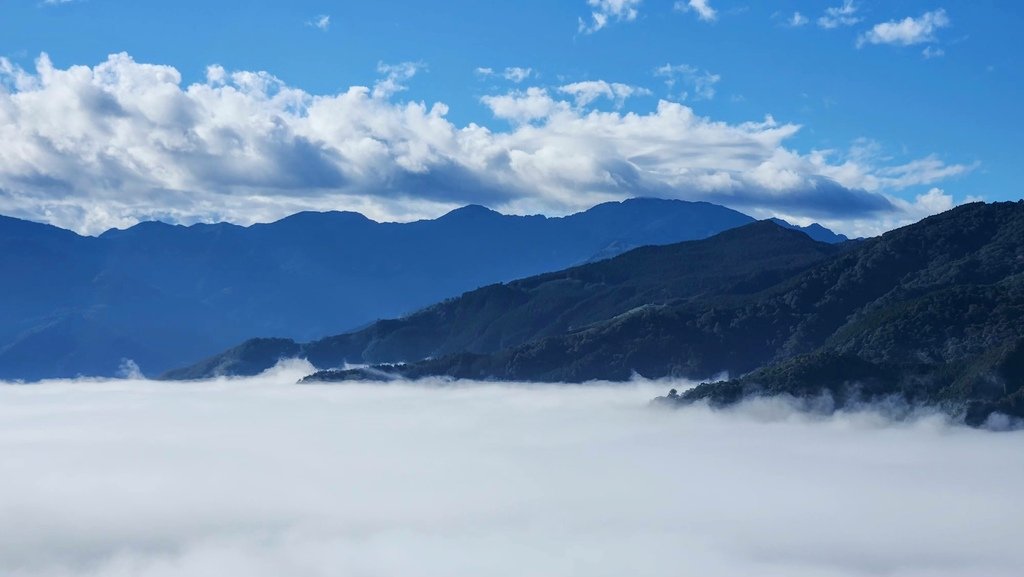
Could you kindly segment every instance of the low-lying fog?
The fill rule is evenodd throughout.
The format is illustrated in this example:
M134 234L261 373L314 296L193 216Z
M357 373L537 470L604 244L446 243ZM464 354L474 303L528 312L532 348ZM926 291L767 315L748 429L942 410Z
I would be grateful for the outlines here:
M304 368L295 367L247 380L183 385L137 381L56 382L27 386L0 386L0 574L7 576L186 577L425 576L452 577L552 576L1019 577L1024 566L1024 433L995 433L948 425L938 416L897 423L870 412L823 418L797 413L778 402L760 402L722 413L698 407L676 411L650 408L646 401L669 388L665 383L621 386L296 386Z

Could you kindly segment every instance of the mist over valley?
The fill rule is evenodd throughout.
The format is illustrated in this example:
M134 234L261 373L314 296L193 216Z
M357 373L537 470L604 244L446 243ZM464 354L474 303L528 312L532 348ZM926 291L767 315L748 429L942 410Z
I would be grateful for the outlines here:
M292 364L255 377L180 384L132 380L51 381L31 386L0 385L0 572L18 577L283 575L566 575L837 576L1014 577L1024 561L1017 540L1023 508L1017 493L1024 477L1019 457L1022 433L997 433L954 425L935 411L896 421L872 408L827 416L810 413L782 400L753 401L725 411L699 406L673 411L650 406L647 400L671 386L686 389L686 382L593 383L585 386L438 382L294 386L309 368Z

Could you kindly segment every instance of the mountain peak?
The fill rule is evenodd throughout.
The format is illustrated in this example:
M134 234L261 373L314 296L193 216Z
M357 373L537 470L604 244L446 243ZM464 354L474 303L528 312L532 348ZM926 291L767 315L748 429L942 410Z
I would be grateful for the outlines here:
M449 220L456 219L463 220L488 218L497 216L499 217L504 215L487 207L476 204L471 204L453 210L435 220Z
M699 205L713 206L710 203L689 201L678 199L667 199L652 197L633 197L620 201L611 201L598 204L580 214L592 213L593 214L611 211L622 211L622 209L642 210L649 209L655 210L685 206L693 207Z
M111 238L143 234L151 234L158 231L162 232L175 229L176 225L169 224L162 221L143 221L124 229L114 228L108 230L99 235L102 238Z
M53 235L68 238L82 238L77 233L44 223L0 215L0 237L24 238L36 236L40 237L44 236Z
M821 242L825 242L833 244L844 242L851 240L845 235L836 233L829 229L817 223L813 223L806 226L800 226L792 224L785 220L774 217L766 220L785 228L802 232L813 239Z
M370 219L361 213L349 211L302 211L280 219L271 224L289 223L293 224L348 223L360 223L375 222Z
M808 241L821 242L811 238L798 229L782 225L772 220L762 220L728 230L706 240L707 242L726 243L740 243L745 244L782 241L787 242L807 243Z

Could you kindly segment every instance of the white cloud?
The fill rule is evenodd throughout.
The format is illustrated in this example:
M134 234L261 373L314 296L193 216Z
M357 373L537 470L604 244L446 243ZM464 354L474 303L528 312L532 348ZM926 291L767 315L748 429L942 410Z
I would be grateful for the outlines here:
M331 17L328 15L319 15L313 19L308 22L308 25L319 29L323 31L327 31L330 27L331 21Z
M1022 432L996 433L951 426L935 415L898 423L872 411L820 416L798 413L784 400L757 401L720 413L699 406L675 411L648 408L647 399L681 383L574 386L481 384L301 386L292 384L304 369L292 366L252 379L174 385L137 381L54 382L30 386L0 386L0 573L17 577L252 577L357 575L535 577L660 577L684 574L711 577L1017 576L1024 559L1017 528L1024 513L1020 492L1024 469L1006 464L1019 461Z
M504 78L515 83L520 83L530 78L533 73L532 68L516 67L509 67L504 70L503 75Z
M900 21L890 21L877 24L870 30L859 37L857 43L858 47L868 44L884 44L904 46L926 43L934 41L936 31L950 25L950 20L944 9L924 13L920 18L908 17Z
M882 168L877 171L879 182L879 187L902 189L911 186L927 184L953 177L962 175L977 167L977 165L948 165L933 155L900 165Z
M545 89L530 86L526 91L509 93L504 95L492 96L485 96L482 100L492 111L496 117L518 123L522 123L549 118L558 110L566 110L564 103L558 102L551 98Z
M677 0L674 5L674 9L678 11L691 11L695 12L700 20L709 21L714 21L717 17L717 12L714 8L710 6L709 0Z
M271 221L300 210L354 209L378 220L409 220L437 216L458 205L474 202L507 212L561 214L587 209L597 203L640 195L716 201L741 210L785 211L805 217L846 219L897 211L890 194L916 186L933 187L974 167L947 163L934 156L898 163L880 156L849 158L826 151L796 152L785 144L801 127L773 121L730 123L699 116L686 105L663 99L648 113L593 110L594 98L622 99L644 93L644 89L600 81L567 84L556 92L535 86L482 98L496 117L511 121L511 129L491 129L472 123L457 127L447 117L447 105L397 100L405 82L421 68L418 64L381 65L382 79L372 88L355 86L336 94L312 95L263 72L230 71L215 65L208 68L205 81L185 86L173 67L139 63L121 53L96 66L54 67L44 54L34 72L0 61L0 213L44 221L89 234L151 218L180 222L226 220L242 224ZM711 97L716 76L692 68L669 65L666 81L685 88L692 98Z
M843 4L839 6L827 8L824 15L820 16L817 22L820 27L827 29L849 26L859 23L862 19L857 14L860 7L852 0L844 0Z
M927 192L916 196L913 202L902 201L904 209L915 221L937 213L946 211L952 209L956 204L951 195L946 194L942 189L937 188L933 188Z
M606 27L612 21L634 21L638 15L638 8L643 0L587 0L587 4L592 8L590 20L579 19L578 24L579 32L588 34L596 32Z
M382 63L378 64L378 72L385 76L374 85L373 97L387 99L399 92L407 90L407 86L404 83L414 77L418 72L424 68L423 63L413 62L403 62L403 63L391 65Z
M773 216L777 216L798 224L807 225L816 221L827 227L839 227L850 237L871 237L887 231L914 223L924 218L953 208L959 204L981 200L975 197L968 197L958 201L951 195L939 188L933 188L916 196L911 201L900 197L889 197L895 209L867 218L840 219L827 217L817 219L802 217L798 215L787 216L784 210L773 213L769 211L757 211L753 216L767 218Z
M535 75L533 69L528 67L506 67L500 74L502 78L511 82L518 84L523 82ZM497 73L492 67L479 67L474 70L475 74L483 78L494 77Z
M620 83L611 83L603 81L582 81L561 86L558 90L563 93L574 96L576 107L586 107L599 98L603 97L613 101L618 109L624 105L625 100L634 96L650 95L651 93L648 89Z
M937 58L941 57L945 55L944 49L931 46L926 46L922 51L922 56L926 59L930 59Z
M809 21L809 19L798 11L795 11L789 19L788 24L792 27L800 27L806 25Z
M207 67L206 76L207 83L213 86L223 86L228 80L228 73L221 65L212 65Z
M665 78L665 84L671 90L677 90L678 97L682 100L712 100L716 94L716 86L721 79L720 75L685 64L674 65L666 64L655 69L654 76Z

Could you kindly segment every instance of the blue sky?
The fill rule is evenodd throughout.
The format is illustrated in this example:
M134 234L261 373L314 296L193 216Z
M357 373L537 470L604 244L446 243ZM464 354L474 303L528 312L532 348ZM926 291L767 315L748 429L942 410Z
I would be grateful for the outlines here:
M398 220L434 215L464 202L479 202L504 211L562 213L633 194L714 200L760 216L778 214L800 221L819 220L845 232L871 234L972 198L1000 200L1019 198L1020 54L1016 33L1024 24L1024 10L1011 0L949 3L926 1L743 2L726 0L525 0L514 2L380 0L373 2L132 2L101 0L50 2L10 0L0 10L0 43L9 119L18 128L3 140L44 148L0 154L0 211L90 232L143 219L254 221L272 219L296 209L347 208ZM97 70L106 61L120 79L144 63L173 68L182 95L195 85L247 91L231 73L266 71L274 86L261 85L259 111L202 101L202 114L185 113L181 132L198 135L184 144L153 138L156 129L179 133L164 116L154 120L155 95L106 83L112 72ZM56 71L89 66L90 82L119 106L89 108L94 101L72 77L45 82L37 64L44 52ZM290 176L234 164L237 151L214 141L200 117L233 131L239 149ZM368 86L367 102L309 112L314 98L338 98L355 86ZM52 117L87 112L88 128L69 121L66 135ZM268 111L267 100L291 91L298 100ZM276 122L284 128L272 133L230 123ZM445 127L427 129L433 104ZM366 153L364 143L379 142L387 153ZM167 84L167 78L139 78L134 83ZM690 110L700 126L672 115ZM422 115L409 114L407 104L423 102ZM487 136L467 135L466 126L480 126ZM229 166L224 177L213 168L220 158ZM223 68L223 80L208 73L212 64ZM352 123L347 115L385 119Z

